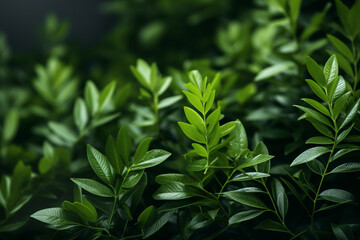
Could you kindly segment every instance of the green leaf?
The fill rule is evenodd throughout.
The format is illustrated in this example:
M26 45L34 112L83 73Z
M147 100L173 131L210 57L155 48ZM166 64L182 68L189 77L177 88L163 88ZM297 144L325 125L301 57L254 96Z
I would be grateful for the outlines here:
M352 229L352 227L350 224L346 224L342 225L331 224L332 230L336 238L336 240L353 240L355 239L354 236Z
M224 192L223 195L230 199L231 199L242 204L256 208L263 209L268 209L268 208L265 204L255 193L249 192L244 192L240 191L243 189L239 189L239 190L228 192Z
M186 95L186 96L191 104L200 112L204 114L204 108L200 99L195 95L189 92L185 91L182 92Z
M230 134L230 141L228 144L228 151L227 149L228 154L232 157L235 157L248 148L248 142L246 132L244 127L240 120L236 120L236 124L235 128Z
M304 98L302 98L303 101L307 103L313 107L317 110L325 115L330 117L330 114L327 108L320 103L312 99Z
M258 172L247 172L245 173L241 173L237 175L236 175L230 180L233 181L247 181L255 179L264 178L269 177L270 175L266 173Z
M161 85L161 86L158 91L158 95L161 96L170 86L172 82L172 77L170 76L168 76L163 78L160 85ZM179 98L179 96L173 96L168 98L175 98L175 97ZM182 98L181 96L179 100Z
M320 156L329 152L331 151L326 147L314 147L307 150L302 153L291 163L290 167L291 167L305 163L313 160Z
M139 82L142 85L146 88L149 89L151 88L150 83L150 75L151 69L149 65L143 60L138 58L136 68L133 66L130 67L131 70L133 74Z
M178 102L182 99L182 96L178 95L179 96L173 96L166 98L162 99L159 103L158 105L158 109L161 109L166 108L173 105Z
M360 99L358 99L347 115L344 120L341 124L340 129L344 127L351 122L356 115L359 107L360 101Z
M101 91L99 99L99 111L101 112L104 108L110 101L114 93L116 86L116 82L114 81L112 81Z
M229 134L234 130L236 126L236 122L234 121L226 123L222 125L221 124L219 131L220 129L220 137L223 137Z
M231 225L236 224L253 219L257 217L266 211L258 210L250 210L246 211L240 212L236 214L229 218L228 224Z
M185 83L185 87L187 87L191 92L192 93L197 97L200 99L202 99L202 94L200 90L192 83L191 82L186 84Z
M274 157L274 156L263 154L259 154L254 157L250 158L248 158L238 166L237 167L236 169L240 170L241 169L257 165L264 162L268 161Z
M70 142L71 144L76 142L77 141L77 137L76 135L67 125L51 121L51 122L48 123L49 128L57 135L62 138Z
M215 99L215 90L212 90L208 100L206 103L205 110L205 114L207 114L212 107Z
M112 186L114 179L115 175L113 170L106 156L105 156L97 150L90 145L88 143L87 148L87 156L90 164L92 168L98 177L103 181L109 185Z
M341 149L334 154L330 160L330 162L332 162L337 159L351 152L360 150L360 148L357 146L350 146L349 148L345 148Z
M4 124L2 130L3 140L6 142L8 142L12 140L16 133L18 129L19 121L19 111L16 109L10 109L6 114L4 121Z
M346 44L342 42L342 41L330 34L327 34L327 37L333 46L344 56L351 62L355 61L351 51L350 50L346 45Z
M354 125L354 122L352 125L340 133L337 138L336 141L337 144L344 140L348 135L352 129Z
M338 189L328 189L322 192L321 192L319 196L323 199L329 201L339 203L350 201L354 200L354 196L350 193L344 190Z
M194 85L198 87L198 89L202 89L203 88L202 83L203 83L203 79L199 71L197 70L193 70L188 73L188 76L190 80Z
M305 112L307 116L311 117L329 126L330 127L332 127L332 125L330 121L323 115L315 110L305 107L297 105L293 105L296 107L300 109Z
M348 101L348 99L351 94L352 93L348 92L340 97L335 101L333 112L334 118L337 119L337 118L342 111L344 111L346 105Z
M78 98L75 103L74 112L74 121L77 127L80 131L84 130L85 127L88 121L88 115L86 105L83 99L79 98Z
M140 229L144 229L146 227L150 226L153 221L155 217L155 207L152 205L148 207L138 216L137 222L138 226Z
M330 138L334 138L334 136L331 130L326 126L322 123L313 118L310 117L306 119L308 121L321 133L326 136Z
M330 173L344 173L355 172L359 172L360 170L360 163L356 162L351 162L349 163L345 163L338 166L333 169Z
M288 231L281 223L268 219L266 219L259 223L255 228L256 229L266 230L270 231L283 232L288 232Z
M134 164L138 164L140 160L144 157L149 148L151 142L153 138L151 137L149 138L147 138L141 141L136 150L134 157Z
M202 146L200 144L194 143L192 145L195 151L199 156L206 157L208 156L207 150Z
M85 190L95 195L103 197L113 197L114 195L112 191L106 186L94 180L89 179L77 178L71 178L72 181L80 187Z
M119 131L117 137L117 147L119 151L120 156L123 161L125 165L125 166L129 167L130 165L129 163L130 159L130 155L133 147L131 138L130 137L125 127L123 126L122 126Z
M90 110L91 115L94 116L97 112L99 108L99 92L97 88L93 82L92 81L88 81L86 84L85 89L85 98L87 105Z
M352 67L348 61L344 56L339 53L334 51L328 50L328 52L330 55L335 54L338 61L339 66L348 74L353 78L354 78L354 73Z
M311 57L307 56L306 59L306 64L308 71L315 81L322 86L326 86L326 82L322 67L319 66ZM311 85L310 87L312 88Z
M327 99L326 95L325 93L319 85L312 80L308 79L304 80L306 81L311 89L318 97L324 101L328 100Z
M189 188L191 187L178 182L172 182L160 186L160 188L154 193L153 198L156 200L178 200L190 198L198 195L194 189L195 188Z
M277 206L280 214L282 217L284 219L288 210L288 199L284 188L279 180L275 178L272 182L272 190L273 196L276 201Z
M196 142L206 144L204 136L193 126L187 123L182 122L178 122L179 125L182 130L187 137Z
M31 215L31 217L39 221L49 224L59 226L73 225L77 224L75 222L71 220L70 215L61 208L46 208L48 209L43 209L38 211Z
M93 222L94 222L97 220L98 216L96 210L95 211L84 204L77 202L72 203L68 201L64 201L62 204L62 207L66 210L74 213L77 215L86 222L88 221Z
M156 150L152 150L146 153L142 159L132 167L132 170L139 170L147 168L153 167L161 163L167 159L167 158L172 154L168 152L163 150L155 149Z
M135 186L141 179L144 173L144 172L143 168L142 170L132 171L131 170L124 182L123 187L126 188L131 188Z
M333 144L333 140L327 137L321 136L317 136L309 138L306 142L306 144L310 144L325 145L329 145Z
M342 76L340 76L334 80L330 85L330 89L328 91L328 96L330 101L332 102L338 98L343 95L343 94L346 90L346 82Z
M110 134L109 136L106 143L105 153L108 158L109 161L117 174L121 174L123 171L125 166L117 150L117 147L114 139Z
M205 125L205 123L203 119L197 112L192 109L188 107L184 107L184 109L185 115L190 124L194 126L203 134L205 134L206 130Z
M151 225L144 230L144 236L143 238L145 239L149 237L158 231L167 223L174 213L174 211L170 211L170 212L165 213L159 217L158 218L157 216L155 221L153 221L152 225Z
M164 184L174 182L178 182L187 185L198 185L198 182L194 179L187 175L183 174L171 173L167 173L169 174L163 174L156 176L155 181L160 184Z
M321 162L315 159L313 161L307 162L306 163L310 170L319 175L322 175L324 172L325 167L324 166Z
M207 160L205 159L197 159L199 160L195 160L188 164L187 163L186 170L192 172L198 171L202 171L205 170L205 169L207 165Z
M208 124L209 125L207 130L209 131L207 132L211 132L217 123L219 122L221 113L221 108L219 107L215 110L208 116L206 120L206 124Z
M25 225L28 221L27 219L24 221L20 221L13 223L8 223L1 226L0 227L0 233L5 232L13 232Z
M327 85L328 85L334 80L338 77L338 65L337 60L335 55L332 55L328 60L325 65L324 70L324 74L326 81Z
M281 62L283 63L276 64L266 68L262 69L256 76L254 80L257 81L259 81L267 79L278 75L284 72L293 66L293 64L288 62Z

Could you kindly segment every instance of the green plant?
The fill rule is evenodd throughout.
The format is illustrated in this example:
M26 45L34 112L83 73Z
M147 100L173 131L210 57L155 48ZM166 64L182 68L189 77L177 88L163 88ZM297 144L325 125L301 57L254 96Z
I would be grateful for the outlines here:
M309 57L307 59L307 68L314 80L308 79L306 81L313 92L320 98L321 102L308 98L301 99L312 107L295 106L306 113L301 117L309 121L321 135L312 137L305 142L308 144L314 144L316 146L306 150L295 159L290 166L295 166L306 163L307 166L311 171L320 176L320 182L315 186L309 181L296 180L296 182L313 204L309 211L311 220L311 227L314 228L314 223L316 214L353 201L354 197L351 193L342 189L334 188L323 190L324 181L326 176L333 174L337 174L360 171L358 162L346 162L338 165L330 170L336 159L338 163L341 157L354 151L360 150L359 146L347 142L352 141L356 135L350 135L354 125L354 119L359 108L360 100L356 98L352 95L352 89L350 85L343 77L338 75L338 65L336 56L332 55L323 68L317 64L314 60ZM323 200L327 202L318 208L319 200ZM299 201L303 201L300 197Z
M142 236L147 237L155 232L161 227L157 222L153 223L156 213L155 208L151 206L145 209L139 216L137 220L138 234L131 236L126 236L128 232L127 228L128 224L134 221L133 215L141 200L141 196L147 183L147 178L145 173L145 169L153 167L165 161L170 155L170 153L157 149L148 151L152 138L148 138L143 140L136 149L135 154L131 157L132 147L132 142L125 128L122 127L117 136L116 140L110 135L106 144L106 156L88 144L87 149L87 154L89 163L95 173L103 183L97 181L92 179L82 178L73 178L71 179L76 185L74 189L74 202L64 201L62 207L43 209L33 214L32 217L45 223L50 224L50 227L57 229L80 228L74 236L78 236L86 230L90 230L89 236L93 235L98 237L105 233L109 237L117 239L111 232L117 235L121 235L122 239L136 238ZM112 204L108 201L83 196L82 189L96 196L106 198L112 198ZM124 229L119 229L112 231L116 224L121 226L125 225ZM157 216L163 221L164 216ZM131 229L129 232L133 233L135 229ZM102 212L100 216L98 211Z

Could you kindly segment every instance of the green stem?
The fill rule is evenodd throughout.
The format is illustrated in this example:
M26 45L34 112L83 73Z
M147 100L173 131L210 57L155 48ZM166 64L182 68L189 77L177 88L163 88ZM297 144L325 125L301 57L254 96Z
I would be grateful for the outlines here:
M315 197L313 201L313 210L311 216L311 224L312 228L314 227L313 222L314 224L314 217L316 210L316 205L319 195L324 179L327 174L327 171L330 164L330 161L334 153L335 148L337 144L336 142L337 134L338 136L338 131L336 131L335 134L334 141L329 157L325 168L323 173L322 173L320 182L316 192Z
M133 166L130 166L127 171L125 176L122 181L119 189L117 193L115 193L114 202L111 213L109 219L108 224L106 228L108 230L111 224L116 208L117 201L118 199L124 184L126 179L128 175L131 170L131 167Z
M230 174L225 182L222 186L220 190L217 194L218 194L217 199L219 199L223 191L228 183L229 183L232 176L236 171L236 169L234 169L231 174Z
M114 200L114 201L110 217L109 218L108 224L106 228L108 230L111 224L116 208L117 200L118 197L116 196Z
M281 223L289 234L293 236L293 237L296 236L287 226L285 222L284 218L281 217L278 211L274 200L268 188L267 187L265 182L261 181L256 181L261 183L265 189L267 194L269 197L274 209L273 213L277 216Z
M331 148L330 154L325 167L324 171L321 175L321 179L315 195L315 197L313 201L313 208L311 216L311 226L313 230L314 228L314 216L316 212L316 205L319 195L322 185L324 181L325 176L327 175L327 171L330 164L331 159L334 153L335 149L337 145L338 144L336 140L337 140L339 130L337 126L336 120L334 117L331 103L327 103L329 107L331 118L333 122L334 126L335 135L334 136L332 150Z

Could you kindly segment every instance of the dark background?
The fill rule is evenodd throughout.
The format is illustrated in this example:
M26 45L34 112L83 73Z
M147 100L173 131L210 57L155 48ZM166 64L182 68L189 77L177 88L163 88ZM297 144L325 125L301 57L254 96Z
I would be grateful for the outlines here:
M72 41L78 42L87 47L95 43L99 36L104 35L113 26L114 18L110 15L104 14L101 9L101 5L105 1L95 0L37 0L33 1L23 0L0 0L0 32L4 32L11 47L18 50L28 50L38 46L39 42L36 29L44 20L49 13L54 13L60 19L66 19L71 23L69 35Z

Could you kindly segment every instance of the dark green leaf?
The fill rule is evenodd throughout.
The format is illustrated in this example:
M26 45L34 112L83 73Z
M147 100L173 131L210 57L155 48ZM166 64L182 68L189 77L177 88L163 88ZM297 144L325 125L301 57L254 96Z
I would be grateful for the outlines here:
M123 187L126 188L131 188L135 186L140 180L144 173L144 172L143 168L142 170L132 171L131 170L124 182Z
M327 137L321 136L317 136L309 138L306 142L306 144L310 144L325 145L333 144L333 140Z
M75 225L76 223L71 220L71 218L68 213L67 213L61 208L48 208L46 209L40 210L31 215L31 217L37 220L48 224L62 226L71 225Z
M324 147L314 147L307 150L302 153L292 162L290 166L294 166L305 163L311 161L324 154L330 152L330 151L328 148Z
M310 74L316 82L322 86L325 86L326 84L325 78L324 76L322 67L319 66L310 56L306 57L306 65L308 70Z
M87 145L87 156L90 164L92 168L98 177L103 181L111 186L113 186L112 185L114 181L114 172L106 156L105 156L97 150L90 145Z
M114 195L112 191L106 186L94 180L88 179L75 178L71 178L72 181L80 187L85 190L95 195L105 197L113 197Z
M149 138L147 138L141 141L136 150L134 157L134 164L138 164L140 160L144 157L149 148L151 142L153 138L151 137Z
M307 82L309 86L312 90L318 97L324 101L328 100L327 99L326 95L325 93L319 85L312 80L308 79L304 80Z
M239 223L253 219L257 217L266 211L258 210L249 210L247 211L240 212L236 214L231 217L230 218L228 224L231 225Z
M353 57L352 53L348 47L347 47L345 43L342 42L342 41L330 34L327 34L327 37L333 46L344 56L351 62L353 62L354 57Z
M110 135L109 136L106 143L105 153L108 158L109 161L117 174L121 174L123 172L124 168L125 167L119 154L117 148L114 138Z
M281 223L268 219L266 219L259 223L255 228L256 229L266 230L271 231L284 232L288 232L288 231Z
M155 217L155 208L152 204L151 206L147 207L139 216L137 220L138 221L138 225L140 229L145 229L143 228L150 226L153 221Z
M302 98L303 102L304 101L313 107L317 110L325 115L330 117L330 114L328 110L325 106L318 102L312 99L306 98Z
M328 189L322 192L321 192L319 196L323 199L329 201L339 203L350 201L354 200L354 196L350 193L344 190L338 189Z
M155 149L156 150L152 150L146 153L142 159L132 167L132 170L139 170L147 168L153 167L161 163L167 159L171 154L172 153L167 152L167 151Z
M360 163L356 162L351 162L349 163L345 163L338 166L333 169L330 173L344 173L355 172L359 172L360 170Z
M123 161L125 165L125 166L129 167L129 165L130 155L133 147L131 138L130 137L125 127L123 126L122 126L119 131L117 137L117 147L120 154L120 156Z

